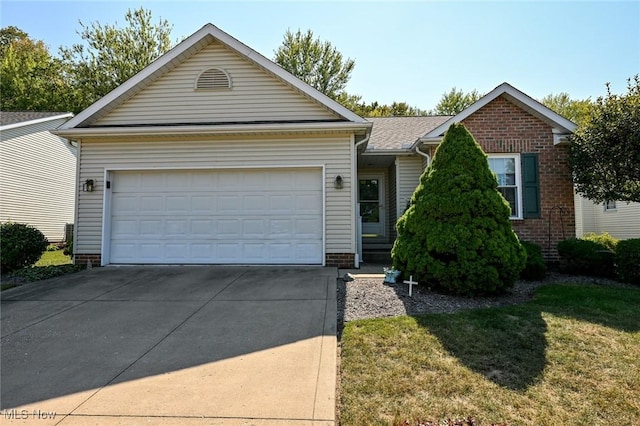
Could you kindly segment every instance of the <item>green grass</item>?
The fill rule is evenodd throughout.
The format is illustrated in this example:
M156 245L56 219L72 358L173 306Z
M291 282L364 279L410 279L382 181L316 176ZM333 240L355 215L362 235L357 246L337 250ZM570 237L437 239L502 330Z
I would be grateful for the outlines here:
M70 256L64 254L63 250L53 249L44 252L40 258L33 266L25 268L9 273L2 281L0 288L3 291L20 285L25 283L42 280L80 271L85 267L81 265L73 265Z
M57 250L45 251L40 258L33 266L39 267L46 266L54 266L70 264L73 262L70 256L64 254L64 250L56 249Z
M414 426L418 420L440 422L446 419L475 418L480 425L505 422L509 425L630 425L640 423L640 289L602 286L552 285L538 290L534 299L524 305L442 314L347 322L342 336L340 418L342 425L400 424L407 419Z

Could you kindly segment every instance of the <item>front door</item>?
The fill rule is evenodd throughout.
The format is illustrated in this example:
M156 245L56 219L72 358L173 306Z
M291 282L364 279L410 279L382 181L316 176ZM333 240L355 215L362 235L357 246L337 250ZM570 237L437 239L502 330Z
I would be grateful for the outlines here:
M386 235L386 231L384 210L384 188L383 186L384 176L383 172L376 174L361 174L359 177L359 192L360 214L362 218L362 229L363 237L382 237Z

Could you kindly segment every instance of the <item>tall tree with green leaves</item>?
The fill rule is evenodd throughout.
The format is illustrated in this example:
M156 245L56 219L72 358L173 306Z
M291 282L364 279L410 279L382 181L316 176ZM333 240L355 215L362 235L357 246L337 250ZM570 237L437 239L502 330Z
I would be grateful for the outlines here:
M173 27L167 20L159 19L157 23L152 23L152 12L141 7L134 10L129 9L125 16L126 26L120 28L117 23L113 25L94 22L88 25L79 22L81 29L78 33L85 44L76 43L70 47L61 47L60 53L67 70L68 75L77 91L78 96L76 110L81 110L87 107L136 74L172 47L171 32Z
M594 106L590 99L580 100L575 100L570 98L569 94L565 92L562 92L558 94L550 94L541 99L540 102L547 107L555 112L577 124L583 124L590 116L591 108Z
M71 87L63 77L62 65L59 59L53 57L43 41L31 39L27 33L16 27L11 26L0 29L0 83L1 87L0 96L0 109L7 111L29 110L36 111L58 111L62 112L71 110Z
M453 87L450 91L443 94L432 113L438 115L455 115L459 113L482 97L483 95L475 90L465 94L463 91Z
M610 83L606 83L607 93L605 97L598 97L587 120L579 126L571 139L570 163L577 192L596 202L615 201L640 202L640 76L636 75L628 80L628 92L622 95L611 94Z
M282 43L275 51L274 61L284 69L331 98L337 100L343 95L347 83L355 66L355 61L349 58L345 58L330 42L315 38L312 31L308 30L304 33L300 30L294 33L287 29Z

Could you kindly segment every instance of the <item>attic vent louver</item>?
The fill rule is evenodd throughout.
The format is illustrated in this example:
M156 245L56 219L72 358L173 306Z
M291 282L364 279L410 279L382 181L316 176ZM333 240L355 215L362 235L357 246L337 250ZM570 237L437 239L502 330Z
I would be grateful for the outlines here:
M196 83L196 89L227 89L231 88L231 81L229 76L226 72L221 69L217 68L209 68L202 72L198 77Z

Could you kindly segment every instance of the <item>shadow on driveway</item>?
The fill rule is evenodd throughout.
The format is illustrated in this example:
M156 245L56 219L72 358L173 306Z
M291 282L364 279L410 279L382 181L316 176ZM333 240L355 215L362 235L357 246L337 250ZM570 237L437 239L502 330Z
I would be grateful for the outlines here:
M270 363L272 384L274 393L294 383L312 385L311 405L318 400L319 369L331 367L321 365L323 336L335 339L336 329L335 285L337 273L333 268L174 266L155 267L116 267L98 268L67 276L25 285L2 293L1 408L6 409L77 394L77 398L59 407L59 412L70 413L93 397L101 388L169 374L204 365L238 359L226 372L249 359L254 363ZM208 378L224 389L224 383L239 392L250 383L251 378L238 380L231 376ZM298 371L278 371L279 366L298 368ZM190 383L175 383L171 386L184 386L187 392ZM216 374L223 370L210 369L207 374ZM278 417L278 410L265 414ZM256 353L263 354L264 360L255 358ZM221 395L207 395L211 401ZM268 374L257 370L252 374ZM279 348L291 348L290 353Z

